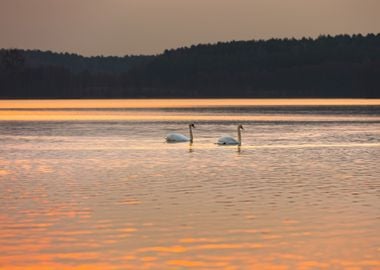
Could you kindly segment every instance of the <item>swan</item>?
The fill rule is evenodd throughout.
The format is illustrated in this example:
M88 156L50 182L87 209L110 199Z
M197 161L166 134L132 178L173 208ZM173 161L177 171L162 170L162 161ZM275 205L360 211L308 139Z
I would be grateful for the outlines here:
M188 142L192 143L193 141L193 135L192 128L195 128L195 126L192 122L190 125L189 123L189 128L190 138L184 135L176 133L171 133L166 136L166 141L171 143L174 142Z
M217 144L220 145L241 145L241 130L244 130L243 126L240 124L237 129L238 135L238 140L235 139L229 136L225 136L218 139Z

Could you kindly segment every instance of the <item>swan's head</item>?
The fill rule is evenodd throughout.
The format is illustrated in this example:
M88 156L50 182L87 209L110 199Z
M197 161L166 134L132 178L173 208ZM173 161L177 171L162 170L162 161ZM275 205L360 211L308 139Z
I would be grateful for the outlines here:
M238 129L240 129L244 130L243 125L239 124L241 125L238 125Z
M195 127L194 123L190 123L192 124L189 124L190 129L191 127L194 128L195 128Z

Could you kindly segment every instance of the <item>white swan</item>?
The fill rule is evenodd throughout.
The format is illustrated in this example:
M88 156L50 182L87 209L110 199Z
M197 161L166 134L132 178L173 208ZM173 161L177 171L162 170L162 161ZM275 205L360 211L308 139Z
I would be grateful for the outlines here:
M229 136L225 136L218 139L217 144L220 145L241 145L241 130L244 130L243 126L240 124L237 129L238 135L238 140L235 139Z
M189 128L190 138L184 135L176 133L171 133L166 136L166 141L171 143L176 142L188 142L192 143L193 141L193 135L192 128L195 128L195 126L192 122L192 124L189 124Z

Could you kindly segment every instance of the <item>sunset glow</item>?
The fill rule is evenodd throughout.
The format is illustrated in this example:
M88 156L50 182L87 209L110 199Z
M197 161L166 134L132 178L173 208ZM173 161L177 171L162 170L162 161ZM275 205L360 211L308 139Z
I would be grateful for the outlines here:
M380 105L380 99L121 99L115 100L110 99L106 100L0 100L0 110L13 109L68 109L83 108L87 109L118 108L178 108L201 107L225 107L258 106L339 106Z
M68 0L0 0L0 270L380 270L380 0Z
M105 1L77 0L54 1L48 0L0 0L0 47L50 50L61 52L73 52L85 55L102 55L153 54L160 53L167 49L202 43L214 43L219 41L259 39L290 37L316 37L321 34L360 33L380 32L380 19L377 12L380 8L378 0L366 0L362 2L354 0L320 0L316 1L294 0L285 1L279 0L180 0L109 0Z

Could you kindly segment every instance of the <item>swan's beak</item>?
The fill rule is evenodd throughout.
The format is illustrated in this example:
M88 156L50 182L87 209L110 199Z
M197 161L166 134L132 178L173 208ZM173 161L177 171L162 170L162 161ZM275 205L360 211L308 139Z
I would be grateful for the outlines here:
M245 127L241 126L241 129L244 130L244 128Z

